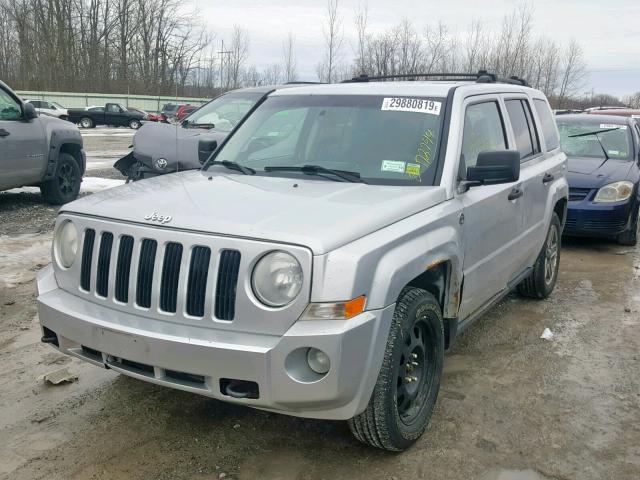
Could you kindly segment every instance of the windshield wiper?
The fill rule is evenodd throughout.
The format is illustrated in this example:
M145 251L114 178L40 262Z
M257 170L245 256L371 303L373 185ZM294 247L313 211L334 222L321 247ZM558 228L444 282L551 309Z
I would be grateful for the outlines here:
M252 175L256 173L254 169L249 167L243 166L236 162L225 160L220 161L216 160L208 162L206 166L213 165L221 165L231 170L237 171L245 175Z
M606 150L599 137L599 133L600 134L621 129L618 127L612 128L595 131L578 134L568 135L568 138L575 138L589 136L595 136L604 154L606 160L609 160L610 158Z
M265 172L283 171L286 172L302 172L303 174L310 175L323 176L329 174L339 178L346 182L357 183L368 183L361 178L359 173L355 172L340 170L326 168L318 165L305 165L303 166L267 166L263 168Z

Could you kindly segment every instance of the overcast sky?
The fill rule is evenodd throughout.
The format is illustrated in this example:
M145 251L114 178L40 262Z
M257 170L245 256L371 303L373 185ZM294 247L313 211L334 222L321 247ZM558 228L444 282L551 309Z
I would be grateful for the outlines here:
M584 90L624 95L640 90L640 0L531 0L534 10L534 31L564 43L576 38L584 48L589 74ZM221 38L228 39L234 24L238 24L250 33L250 62L260 67L282 62L282 40L290 30L295 37L295 49L300 80L316 80L315 68L323 53L322 23L325 15L325 0L195 0L198 13L218 35L218 45ZM420 32L427 25L443 21L453 32L463 32L474 19L482 20L490 29L499 29L504 14L511 11L519 2L510 0L367 0L369 11L369 28L372 33L385 30L408 17ZM353 23L354 12L360 0L339 0L345 32L344 58L349 61L353 56L355 33Z

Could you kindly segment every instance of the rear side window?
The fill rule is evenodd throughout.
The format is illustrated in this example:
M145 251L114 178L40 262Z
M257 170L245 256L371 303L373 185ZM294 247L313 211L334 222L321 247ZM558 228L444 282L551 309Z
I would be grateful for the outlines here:
M467 107L465 114L460 171L461 178L466 178L466 168L470 166L475 166L477 162L477 157L480 152L486 151L507 150L507 144L503 121L497 102L491 101L472 105Z
M515 137L517 150L519 151L521 159L526 160L541 152L537 131L533 119L528 101L518 99L516 100L508 100L505 102Z
M543 138L544 136L547 152L559 147L559 139L554 119L552 114L546 102L540 99L534 99L534 107L541 123L541 127Z

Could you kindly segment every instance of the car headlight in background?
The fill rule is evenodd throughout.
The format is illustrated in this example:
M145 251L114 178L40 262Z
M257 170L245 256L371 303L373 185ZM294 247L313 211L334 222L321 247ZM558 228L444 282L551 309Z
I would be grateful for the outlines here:
M619 181L604 186L599 189L594 200L595 203L615 202L627 200L633 194L633 183L628 181Z
M253 292L260 301L266 305L272 307L282 307L290 303L297 297L301 290L303 279L303 274L302 269L298 261L291 255L285 252L279 251L274 251L263 256L258 262L254 268L251 281Z
M59 227L56 232L54 239L54 253L55 259L59 266L66 268L70 268L73 264L76 257L78 246L78 235L76 227L71 220L65 220Z

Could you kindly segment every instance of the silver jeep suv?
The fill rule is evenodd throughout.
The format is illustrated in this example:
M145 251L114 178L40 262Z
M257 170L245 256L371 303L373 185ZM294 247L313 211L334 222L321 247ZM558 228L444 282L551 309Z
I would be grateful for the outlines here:
M515 287L526 296L545 299L552 291L557 280L561 233L567 205L566 159L558 144L558 133L545 96L515 80L503 83L483 72L464 81L385 82L364 78L338 85L318 85L271 92L229 137L202 170L166 175L95 194L65 206L57 217L52 264L40 272L38 306L44 341L79 359L146 381L257 408L304 417L347 420L358 440L387 450L404 450L423 434L437 398L445 350L467 326Z

